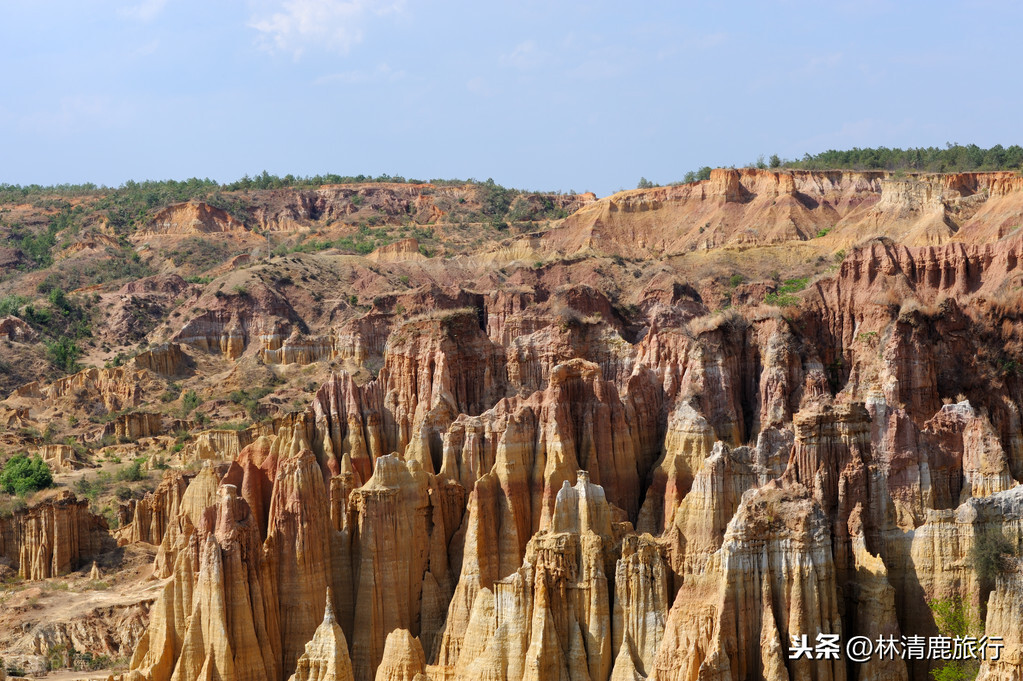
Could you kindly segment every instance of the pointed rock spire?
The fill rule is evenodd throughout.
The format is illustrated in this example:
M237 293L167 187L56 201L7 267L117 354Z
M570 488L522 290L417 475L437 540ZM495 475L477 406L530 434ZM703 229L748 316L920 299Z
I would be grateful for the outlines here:
M328 587L326 591L326 601L323 621L316 630L311 640L306 644L304 653L299 657L294 674L290 677L289 681L355 681L346 639L337 621L333 606L332 590Z

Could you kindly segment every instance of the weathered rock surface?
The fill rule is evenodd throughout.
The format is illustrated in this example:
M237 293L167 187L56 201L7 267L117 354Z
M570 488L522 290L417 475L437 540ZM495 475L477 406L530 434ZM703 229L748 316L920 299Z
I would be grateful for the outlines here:
M744 497L734 519L730 523L721 549L712 556L704 572L685 580L668 615L663 642L653 663L652 677L658 679L725 678L761 678L772 668L788 667L790 678L846 679L844 662L837 660L778 659L792 635L843 634L835 567L832 557L829 523L819 506L804 488L771 483Z
M77 500L72 493L65 491L52 500L15 512L11 517L0 519L0 555L26 580L37 580L64 575L92 562L92 558L111 546L106 521L90 512L86 500Z
M104 430L104 435L112 436L120 440L135 440L160 434L162 430L162 414L143 412L128 412L117 416Z
M561 227L546 237L554 245L570 253L585 248L634 256L646 255L655 251L671 254L697 249L809 240L825 229L837 247L856 243L869 236L893 236L912 246L940 245L953 241L970 242L993 241L1010 234L1013 217L1018 221L1022 207L1019 198L1023 185L1013 173L964 173L945 175L917 175L899 180L882 171L782 171L748 169L715 169L708 180L676 186L620 192L585 206L569 217Z
M288 681L353 681L354 677L348 651L348 646L343 632L336 619L331 602L332 594L328 591L325 611L323 620L316 630L311 640L306 644L304 652L298 660L295 672Z
M175 343L165 343L135 355L132 361L137 367L165 377L177 377L187 374L190 368L190 360L179 344Z
M50 468L55 473L67 473L80 468L84 466L83 462L79 461L76 453L73 447L65 444L47 444L39 447L36 453Z
M21 319L13 316L7 316L0 319L0 335L10 341L24 343L30 343L34 342L38 339L38 335L31 327L31 326Z
M1017 557L1004 575L998 578L997 585L988 602L985 629L990 635L1001 637L1004 648L1000 651L999 660L988 659L982 662L980 671L977 677L978 681L1007 681L1018 678L1023 664L1023 629L1019 626L1023 618L1023 566Z
M120 509L120 528L118 532L118 543L123 544L142 542L157 545L161 545L172 524L176 521L181 509L182 500L190 479L178 471L167 471L157 489L140 500L132 500Z
M145 372L124 367L117 367L108 369L86 369L80 372L54 382L45 390L45 397L52 399L68 398L77 403L93 400L99 402L109 411L118 411L139 406L142 394L141 386L146 382Z
M416 677L426 672L426 661L422 646L417 638L413 637L407 629L395 629L387 636L383 657L375 676L376 681L415 681Z
M228 430L216 429L212 430L201 431L196 435L194 441L188 444L183 453L183 458L187 461L200 461L205 460L216 461L231 460L238 457L243 449L252 442L252 434L248 429L242 430Z
M147 229L138 233L139 237L163 235L204 234L230 232L243 232L247 230L242 223L226 212L200 201L190 201L169 206L157 212L151 220Z

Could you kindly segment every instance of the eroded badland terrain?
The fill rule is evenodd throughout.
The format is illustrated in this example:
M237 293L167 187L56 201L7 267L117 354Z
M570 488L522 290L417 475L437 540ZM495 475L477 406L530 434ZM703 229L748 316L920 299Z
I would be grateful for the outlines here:
M1023 177L1009 172L894 176L884 172L715 170L709 180L612 195L515 194L490 185L368 184L235 191L131 212L102 191L68 197L29 196L0 205L0 380L0 450L40 458L53 473L53 486L2 497L0 652L10 673L68 679L113 674L127 681L487 681L926 680L940 660L790 658L791 636L934 636L940 631L930 604L958 602L1005 645L998 660L982 660L979 679L1023 679L1023 267Z

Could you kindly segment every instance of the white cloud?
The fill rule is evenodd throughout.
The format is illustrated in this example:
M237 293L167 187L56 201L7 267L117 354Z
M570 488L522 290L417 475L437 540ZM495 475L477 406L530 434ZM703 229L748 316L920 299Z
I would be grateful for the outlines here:
M161 13L169 0L142 0L133 3L121 9L122 15L144 22L148 22L154 19Z
M546 57L545 53L539 49L535 42L531 40L528 40L518 44L510 53L501 56L500 60L503 65L510 66L523 70L535 68L543 64Z
M282 0L272 3L276 9L253 16L248 25L260 33L259 42L262 47L271 52L289 52L297 58L308 48L313 47L346 53L362 40L364 26L371 17L404 12L404 0Z

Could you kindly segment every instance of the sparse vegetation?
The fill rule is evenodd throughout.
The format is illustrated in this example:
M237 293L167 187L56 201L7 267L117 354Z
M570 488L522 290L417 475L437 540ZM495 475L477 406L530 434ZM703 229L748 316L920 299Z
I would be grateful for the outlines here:
M123 666L124 660L119 660L108 655L95 655L90 652L84 652L76 650L73 645L57 644L49 648L46 656L47 668L51 671L62 669L72 669L78 671L95 671L112 668L119 665Z
M805 289L809 281L808 277L785 280L774 293L770 293L765 296L764 303L770 305L775 305L779 307L785 307L799 305L800 299L795 294Z
M0 317L11 316L20 316L19 311L28 301L27 297L16 295L11 295L0 298Z
M78 212L72 209L69 204L64 203L59 212L51 218L45 230L41 232L31 232L20 224L11 225L10 238L12 245L19 249L28 263L28 269L38 269L50 266L53 261L52 251L55 245L58 233L73 226L75 217ZM0 192L4 188L0 184Z
M976 536L972 552L972 557L978 578L982 585L993 586L995 578L1002 566L1003 556L1012 555L1014 550L1013 546L1000 530L990 530L981 533Z
M704 166L697 170L685 173L684 178L681 183L685 183L686 184L710 179L712 168L709 166Z
M57 368L66 373L75 373L80 367L78 360L81 354L81 350L72 338L66 336L62 336L56 340L46 342L47 355L53 365Z
M957 596L937 599L928 602L939 632L943 636L964 638L970 636L978 638L983 635L984 626L982 621L968 602ZM979 671L979 659L966 659L964 660L950 660L930 671L935 681L973 681Z
M115 477L118 481L127 482L138 482L143 480L147 477L142 468L142 464L144 463L145 459L136 459L130 464L118 470Z
M881 147L873 148L855 148L843 151L829 150L815 154L805 154L802 159L779 162L779 166L811 170L828 169L871 169L945 173L984 170L1023 169L1023 147L1016 145L1005 147L999 144L987 149L972 144L964 145L949 143L944 147L894 148Z
M230 246L222 241L206 239L198 237L192 237L182 241L175 249L164 254L178 267L189 266L200 272L203 272L227 261L232 254ZM198 278L194 283L208 283L208 279L204 281Z
M180 385L174 382L168 383L168 385L166 390L161 394L159 398L161 402L171 402L177 400L181 394L182 389Z
M72 373L79 369L78 359L81 355L80 341L91 337L92 301L86 297L70 297L48 277L37 285L37 291L46 295L46 303L29 302L24 296L9 296L0 300L0 316L11 314L18 316L42 335L47 356L53 367L63 372Z
M94 503L102 496L107 494L113 482L113 477L108 471L99 471L92 478L86 477L81 478L75 482L74 487L76 494L87 499Z
M202 404L202 400L194 390L187 390L182 397L182 415L186 416L192 412L196 408Z
M261 415L260 410L259 400L272 392L274 388L266 386L247 390L237 390L232 392L229 397L230 401L244 408L250 419L254 421L259 419ZM246 423L244 427L249 427Z

